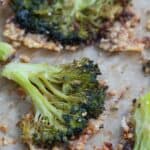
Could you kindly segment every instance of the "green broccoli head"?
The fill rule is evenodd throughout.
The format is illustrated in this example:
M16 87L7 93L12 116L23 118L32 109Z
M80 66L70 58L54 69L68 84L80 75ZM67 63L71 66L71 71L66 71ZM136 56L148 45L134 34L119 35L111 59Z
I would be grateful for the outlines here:
M2 73L3 76L18 83L30 96L34 107L34 114L29 118L25 118L21 121L20 126L23 132L23 138L25 142L29 142L46 147L50 145L58 142L67 143L69 139L73 136L78 136L83 130L87 125L90 118L97 118L103 110L106 87L100 88L97 79L97 75L100 75L100 71L97 64L95 64L90 60L86 58L82 58L84 59L67 64L55 66L51 66L46 64L33 64L11 63L7 65L4 69Z
M0 61L4 61L9 60L7 59L13 55L15 51L12 46L7 43L3 42L0 42Z
M150 117L149 118L150 114L150 93L149 93L144 96L140 98L140 99L137 103L133 117L133 118L135 122L135 141L134 150L148 150L150 147Z
M91 40L96 39L98 36L101 25L104 21L109 20L114 20L119 13L121 13L123 7L122 0L85 0L87 1L81 0L55 0L50 1L46 0L12 0L12 6L14 10L16 15L15 20L22 28L26 29L27 32L38 33L46 35L50 39L54 40L59 41L63 44L77 44Z

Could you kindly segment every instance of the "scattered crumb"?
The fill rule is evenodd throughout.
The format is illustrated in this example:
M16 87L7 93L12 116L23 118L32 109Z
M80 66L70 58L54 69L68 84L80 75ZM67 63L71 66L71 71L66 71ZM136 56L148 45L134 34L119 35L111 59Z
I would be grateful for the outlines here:
M102 150L113 150L113 146L112 143L108 142L105 142L103 147Z
M17 42L18 41L13 41L12 44L15 48L17 48L21 46L21 43Z
M11 1L9 0L0 0L0 5L4 6L5 5L9 5L7 4Z
M94 134L99 133L97 132L101 129L100 128L103 124L104 120L106 116L106 115L104 112L99 118L95 120L93 119L90 120L88 125L87 127L83 132L78 139L72 139L70 142L70 150L85 150L85 146L89 138L91 138Z
M146 24L146 30L149 31L150 31L150 19L149 19Z
M117 146L117 150L123 150L123 144L118 144Z
M123 131L122 132L121 139L119 145L117 146L117 150L124 150L128 149L126 150L130 149L129 150L133 149L134 145L134 138L135 140L134 135L134 126L132 122L131 121L131 113L129 113L126 118L124 116L121 123Z
M119 96L118 95L118 100L123 99L128 91L130 87L128 86L127 86L122 89L121 90Z
M108 84L106 80L99 80L99 83L100 87L104 87L108 86Z
M25 63L29 63L31 60L31 58L29 56L25 55L20 55L19 57L21 62Z
M150 37L144 37L142 40L145 45L145 49L146 47L147 49L150 48Z
M63 149L57 146L55 146L51 149L54 150L63 150Z
M147 75L150 75L150 60L145 60L143 63L143 67L142 68L143 72Z
M121 125L124 131L127 132L129 131L129 126L128 125L125 117L123 117L123 119L121 121Z
M68 46L70 45L64 47L66 48L63 49L68 50L73 52L76 51L78 48L78 46Z
M1 137L0 140L0 146L4 146L12 144L16 144L17 141L11 138L7 137Z
M24 99L26 95L25 91L20 87L18 89L17 87L17 91L16 89L17 93L21 99Z
M118 104L114 104L110 106L110 111L117 111L119 108Z
M109 97L113 97L117 95L117 92L114 90L108 90L107 93L108 98Z
M0 124L0 131L4 133L7 133L8 131L8 126L4 124Z

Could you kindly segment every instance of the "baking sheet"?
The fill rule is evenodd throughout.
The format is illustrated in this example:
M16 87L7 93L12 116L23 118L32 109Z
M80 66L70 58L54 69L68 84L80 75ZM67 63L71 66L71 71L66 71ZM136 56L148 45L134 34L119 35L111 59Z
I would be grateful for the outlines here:
M121 121L122 117L128 113L133 98L139 97L141 95L150 90L150 77L145 77L141 70L141 65L140 61L141 55L136 53L123 53L115 55L109 55L93 48L94 47L88 47L84 49L77 52L72 52L54 53L44 50L26 50L22 49L18 50L17 55L18 56L22 54L28 55L32 58L31 62L35 63L46 62L50 64L56 64L70 62L74 59L77 59L81 57L88 57L98 63L101 69L102 74L101 79L107 80L110 90L114 90L117 91L116 97L110 98L106 101L106 108L108 111L106 119L104 121L104 129L101 129L99 133L89 140L86 147L86 150L93 150L95 146L99 149L103 142L112 142L114 146L118 143L119 137L121 133ZM16 125L21 116L27 112L29 107L29 103L25 101L21 101L16 93L17 86L13 83L4 79L0 79L0 124L6 124L9 128L8 133L4 135L5 134L0 133L0 138L4 136L16 139L19 139L20 132ZM134 6L137 11L141 17L141 23L137 30L137 36L149 35L150 37L150 33L146 32L144 28L146 19L146 13L148 9L150 9L150 0L134 0ZM2 39L2 31L5 18L10 14L9 9L4 9L0 8L0 39ZM18 141L17 144L0 147L0 150L25 150L25 147ZM119 101L116 105L119 109L113 112L109 110L115 102L115 101ZM122 92L125 92L125 96L118 100L118 98ZM146 57L150 57L148 50L143 53ZM18 61L18 57L12 60L14 61Z

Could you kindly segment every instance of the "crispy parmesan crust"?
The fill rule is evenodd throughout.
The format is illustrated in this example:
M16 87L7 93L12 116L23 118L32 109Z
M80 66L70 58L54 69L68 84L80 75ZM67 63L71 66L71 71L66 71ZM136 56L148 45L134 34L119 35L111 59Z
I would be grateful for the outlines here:
M144 50L145 46L144 40L136 38L135 31L135 27L139 24L140 20L138 16L133 12L132 7L128 7L122 14L119 19L119 20L115 22L112 26L105 31L104 37L102 37L98 46L101 49L105 51L112 52L125 52L123 51L132 52L141 52Z
M41 35L37 34L25 33L25 30L21 29L18 27L12 22L10 22L8 21L5 26L4 31L3 33L5 37L6 37L11 41L13 45L17 43L20 44L16 46L20 46L23 45L29 48L42 49L40 48L44 49L47 49L51 51L55 51L60 52L63 48L61 44L55 43L51 41L47 41L45 37Z
M107 34L106 38L102 38L99 45L99 48L105 51L112 52L121 52L125 51L134 52L142 52L144 49L144 45L143 41L136 38L135 39L134 30L131 28L126 26L122 26L119 22L115 24L114 25L114 26L110 28Z
M112 27L111 26L107 32L106 30L106 38L102 38L99 45L100 49L110 52L118 52L127 51L142 52L144 49L145 44L141 41L143 40L136 39L134 33L134 29L129 26L125 25L123 26L118 22L119 23L115 23ZM10 40L14 47L23 45L26 47L34 49L47 49L47 50L59 52L65 49L72 51L76 51L78 48L78 46L65 46L65 47L59 43L58 43L51 41L47 41L46 37L45 37L42 35L38 34L26 33L25 30L21 29L15 24L13 22L9 22L9 20L5 25L3 35Z
M100 35L100 42L98 46L101 49L108 52L118 52L127 51L142 52L144 49L144 43L140 40L135 38L134 30L133 26L137 25L139 21L139 19L135 14L132 9L132 7L125 7L123 12L122 13L118 18L118 23L110 24L106 27L105 25L101 30L103 35ZM47 49L51 51L54 51L59 52L65 49L66 50L75 51L77 50L79 46L64 46L58 42L50 41L47 40L47 38L40 34L38 34L26 33L24 29L19 28L19 26L12 21L13 16L12 18L11 16L7 21L5 25L3 35L8 39L9 39L12 44L17 47L18 46L24 45L26 47L36 49Z

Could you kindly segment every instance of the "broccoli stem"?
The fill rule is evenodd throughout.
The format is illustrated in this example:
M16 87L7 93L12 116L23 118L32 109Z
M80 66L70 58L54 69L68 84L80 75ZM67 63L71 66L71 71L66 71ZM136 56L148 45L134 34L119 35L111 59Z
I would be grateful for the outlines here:
M55 88L43 75L39 78L44 82L44 83L48 89L48 90L52 91L55 95L63 99L64 100L65 100L69 103L75 102L73 103L78 103L82 101L84 101L79 98L71 96L68 96L64 94Z
M0 61L6 61L15 51L12 47L12 46L4 42L0 42Z
M70 109L70 105L67 103L62 101L58 98L50 93L50 91L47 91L47 90L41 81L42 80L40 80L37 78L34 78L30 79L33 84L37 86L40 91L41 91L43 95L47 97L49 102L51 102L51 104L52 104L56 107L63 110L64 111L65 110L69 110Z
M140 102L139 104L138 102L137 108L135 110L134 117L133 115L135 122L135 143L134 150L147 150L149 149L150 133L150 93L148 93L139 100Z
M53 95L48 91L47 91L45 87L41 81L42 80L40 80L37 78L30 78L30 81L35 85L37 86L35 87L39 87L38 88L42 93L42 94L46 96L51 100L53 100Z
M49 122L53 125L55 125L56 120L58 120L63 123L62 114L64 113L60 110L59 110L48 102L46 98L39 92L37 88L30 83L27 79L22 77L22 76L19 75L21 74L16 74L16 79L14 79L18 82L17 83L21 85L31 97L31 99L35 107L37 112L40 111L43 115L44 116L49 118ZM52 116L54 115L55 117Z

